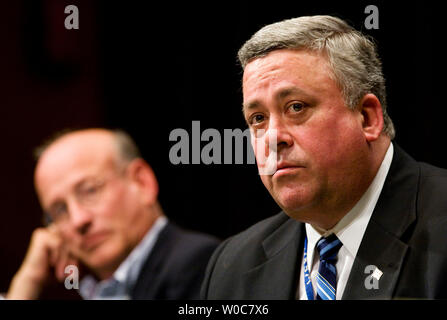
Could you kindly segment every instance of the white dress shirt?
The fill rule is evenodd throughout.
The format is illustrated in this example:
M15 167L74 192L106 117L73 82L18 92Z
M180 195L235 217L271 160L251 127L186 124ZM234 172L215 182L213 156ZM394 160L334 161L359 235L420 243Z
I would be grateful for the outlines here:
M338 259L336 264L337 272L336 300L341 299L352 268L353 263L370 219L382 189L392 161L393 155L393 146L391 142L379 169L371 184L361 198L351 210L330 230L323 230L316 228L311 225L306 223L305 228L308 241L307 255L308 259L308 266L314 292L314 298L316 295L316 277L319 266L319 255L316 249L316 245L319 239L334 233L343 244L338 253ZM304 300L308 299L306 292L304 281L304 260L302 260L300 275L300 280L297 292L297 299Z
M133 288L142 268L144 263L152 250L160 232L164 228L168 221L165 216L160 216L141 241L121 264L110 279L103 280L98 282L93 276L88 275L80 281L79 293L85 300L106 299L126 300L130 298L128 290ZM118 281L126 290L118 290L117 294L113 296L105 295L105 292Z

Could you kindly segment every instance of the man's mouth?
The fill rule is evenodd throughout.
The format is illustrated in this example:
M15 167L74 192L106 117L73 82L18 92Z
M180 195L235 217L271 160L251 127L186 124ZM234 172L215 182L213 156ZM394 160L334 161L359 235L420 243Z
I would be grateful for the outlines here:
M284 162L280 162L277 164L277 168L273 176L278 177L284 175L295 173L296 173L296 171L304 168L303 166L294 164L292 163Z
M108 235L109 235L108 232L94 232L96 233L89 234L84 236L82 241L81 244L81 248L84 250L91 250L97 247L98 246L107 239Z

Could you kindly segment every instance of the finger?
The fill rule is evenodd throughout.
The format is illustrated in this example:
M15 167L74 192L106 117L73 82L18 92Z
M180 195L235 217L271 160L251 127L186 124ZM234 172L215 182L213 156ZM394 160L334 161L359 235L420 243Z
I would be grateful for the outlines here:
M39 228L34 231L31 240L25 259L20 268L19 273L29 278L33 279L34 282L43 284L50 274L50 267L58 260L60 247L62 243L61 238L50 232L45 228Z
M47 251L49 257L49 261L50 265L54 267L57 265L58 261L62 259L63 255L64 248L62 239L59 237L53 234L48 236Z
M59 237L45 229L41 228L34 231L28 251L25 259L35 265L48 264L48 260L54 259L53 257L55 253L51 252L57 249L61 245L61 240Z
M48 232L59 237L62 237L62 234L60 228L56 224L52 223L46 227L46 230L48 230Z
M55 275L58 280L61 281L64 277L65 268L67 259L67 255L68 255L65 249L61 247L60 252L60 253L58 258L54 265L55 271Z
M63 281L65 278L67 274L65 272L66 267L70 265L76 265L77 267L77 261L72 255L69 250L67 246L63 246L61 250L61 253L60 258L56 265L55 271L56 277L59 281Z

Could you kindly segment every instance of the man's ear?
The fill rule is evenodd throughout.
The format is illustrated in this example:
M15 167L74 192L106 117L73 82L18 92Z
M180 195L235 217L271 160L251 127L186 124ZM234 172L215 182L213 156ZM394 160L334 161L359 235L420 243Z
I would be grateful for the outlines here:
M378 98L373 94L366 94L362 99L359 105L359 110L361 114L362 118L362 126L365 137L368 142L376 141L380 135L382 131L384 125L382 107L380 102Z
M153 170L146 161L140 158L132 160L127 169L128 173L128 176L135 185L140 189L141 193L141 197L143 201L147 204L152 204L156 203L158 195L159 189L157 180Z

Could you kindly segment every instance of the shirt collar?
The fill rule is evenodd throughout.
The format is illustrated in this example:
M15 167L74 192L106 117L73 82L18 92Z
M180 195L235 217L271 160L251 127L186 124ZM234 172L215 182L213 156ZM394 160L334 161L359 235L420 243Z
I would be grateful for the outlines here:
M322 230L306 223L305 227L308 240L308 255L309 267L311 267L313 260L314 249L318 240L323 236L325 237L334 232L351 256L355 257L372 214L377 202L382 189L392 161L393 155L393 145L391 142L388 149L377 173L371 184L353 208L330 230Z
M151 252L159 233L166 224L168 219L164 216L160 216L151 228L146 234L142 240L133 250L115 272L113 276L115 279L121 282L132 282L136 279L143 264L150 252Z
M157 218L154 224L135 248L131 252L114 273L112 278L120 282L125 284L127 288L132 288L139 275L142 267L153 247L154 246L159 234L168 222L168 220L164 215ZM85 299L93 299L100 295L99 289L105 285L110 279L98 281L91 275L86 275L80 282L79 294Z

